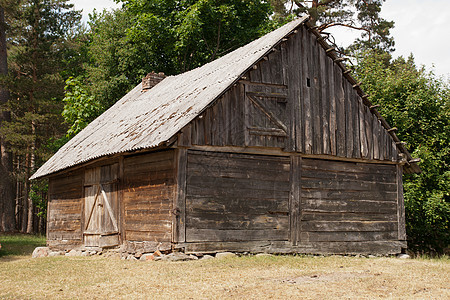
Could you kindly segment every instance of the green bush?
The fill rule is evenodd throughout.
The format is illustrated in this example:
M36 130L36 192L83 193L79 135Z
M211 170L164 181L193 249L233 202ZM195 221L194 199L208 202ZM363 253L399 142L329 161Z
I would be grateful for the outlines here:
M419 253L435 253L442 254L448 246L450 240L449 225L450 207L449 203L450 197L450 91L449 82L422 68L417 68L411 55L407 60L401 57L392 61L389 54L383 53L366 52L359 57L356 69L357 76L363 83L363 88L370 96L370 100L375 104L379 104L381 113L392 126L398 127L398 137L407 143L407 147L413 156L421 159L420 164L421 174L403 175L408 246L412 250Z

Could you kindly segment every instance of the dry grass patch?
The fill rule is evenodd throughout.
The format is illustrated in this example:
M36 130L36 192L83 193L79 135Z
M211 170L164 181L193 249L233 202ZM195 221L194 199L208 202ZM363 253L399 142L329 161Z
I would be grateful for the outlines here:
M278 256L272 257L244 257L221 260L204 260L184 262L153 262L125 261L117 259L97 257L50 257L37 259L25 258L14 260L0 259L0 298L16 298L45 299L78 298L95 299L118 298L137 299L142 298L181 299L277 299L282 297L323 298L418 298L450 298L449 279L450 263L448 258L436 260L403 260L392 258L360 258L335 256L327 257Z

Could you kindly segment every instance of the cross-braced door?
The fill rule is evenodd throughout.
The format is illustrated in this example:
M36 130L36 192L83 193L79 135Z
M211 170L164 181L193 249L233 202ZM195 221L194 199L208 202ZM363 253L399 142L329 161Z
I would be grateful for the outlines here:
M114 164L88 169L85 173L85 184L84 191L85 195L84 218L84 240L85 246L106 247L114 246L119 244L119 232L118 215L119 207L117 195L117 184L118 164Z
M286 147L286 142L288 135L287 100L287 88L282 86L272 86L245 84L245 113L246 131L245 140L246 146L280 147L282 148Z

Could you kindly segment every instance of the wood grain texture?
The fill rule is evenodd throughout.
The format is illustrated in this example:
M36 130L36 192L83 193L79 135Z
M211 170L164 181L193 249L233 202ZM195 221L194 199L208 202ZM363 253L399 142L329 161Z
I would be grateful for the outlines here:
M398 239L404 241L406 240L407 236L406 237L405 216L405 210L404 201L403 190L402 177L403 173L402 166L398 165L397 168L397 184L398 188L397 193L397 201L398 205L397 206L398 228Z
M287 241L259 241L237 242L210 242L190 243L183 245L187 253L204 252L215 252L232 251L239 252L245 249L249 252L256 253L300 253L323 254L395 254L400 253L401 249L406 247L406 242L380 240L378 241L364 241L360 242L356 241L334 242L327 241L325 242L310 242L307 244L300 244L297 246L291 246Z
M291 162L290 179L291 187L290 185L289 208L289 218L290 224L289 228L290 234L290 240L293 245L297 245L298 239L299 238L298 234L301 230L300 226L301 214L302 210L300 206L301 198L301 187L300 189L301 181L301 157L295 156L291 156Z
M73 246L82 244L82 232L81 228L82 216L82 205L83 199L82 194L83 188L82 184L83 180L82 171L63 176L49 179L49 199L48 206L47 239L49 244L54 248L69 249ZM62 241L66 239L67 243Z
M213 241L226 241L267 240L276 239L287 240L289 227L289 204L290 186L289 182L290 158L284 157L223 153L217 153L198 151L188 151L186 199L186 242Z
M176 193L176 159L174 150L156 152L135 156L131 156L124 159L123 197L124 213L124 229L127 240L132 241L147 241L172 242L172 233L173 203Z
M397 215L397 195L398 191L397 172L395 165L386 165L344 162L302 158L301 185L301 203L302 215L300 237L301 245L309 245L320 242L359 242L387 240L398 241L399 224L396 219Z
M234 86L195 119L182 132L179 145L189 145L184 132L190 131L192 145L265 147L279 148L288 151L294 151L309 155L332 155L336 157L385 161L397 161L397 153L390 140L385 138L387 132L365 103L347 77L338 63L334 62L317 40L316 36L302 26L297 32L254 65L239 84Z
M177 162L176 169L177 175L176 190L174 206L175 213L173 215L172 221L174 225L173 236L173 242L185 242L186 228L186 184L187 162L187 149L177 149Z

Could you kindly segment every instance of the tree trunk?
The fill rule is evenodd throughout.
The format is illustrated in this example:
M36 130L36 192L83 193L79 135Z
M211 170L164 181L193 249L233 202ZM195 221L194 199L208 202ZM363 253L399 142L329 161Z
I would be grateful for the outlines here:
M21 232L27 233L28 219L28 208L29 206L28 201L28 197L30 189L29 181L28 180L29 176L27 174L23 180L22 202L22 215ZM27 149L27 153L25 156L25 170L29 170L30 163L30 159L29 148Z
M12 176L13 165L12 162L12 156L8 149L8 143L0 135L0 215L0 230L7 231L13 231L15 228L15 210L14 187L14 182ZM4 11L3 7L0 7L0 75L7 75L8 72L7 67L7 58L6 35L5 28ZM7 103L9 97L9 93L6 87L0 85L0 105L2 106ZM0 110L0 129L2 126L3 122L7 122L11 120L9 112Z
M35 205L30 197L31 190L32 188L32 184L29 180L31 174L34 170L35 166L35 157L34 153L35 149L34 142L32 142L31 152L30 157L30 162L29 167L27 173L27 178L26 178L28 186L27 198L28 208L28 216L27 233L34 233L35 231L34 223L35 217ZM32 129L33 135L34 137L35 129L34 124L32 124Z

